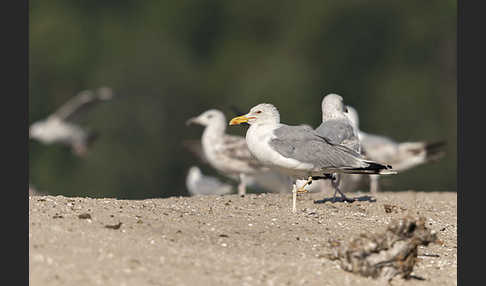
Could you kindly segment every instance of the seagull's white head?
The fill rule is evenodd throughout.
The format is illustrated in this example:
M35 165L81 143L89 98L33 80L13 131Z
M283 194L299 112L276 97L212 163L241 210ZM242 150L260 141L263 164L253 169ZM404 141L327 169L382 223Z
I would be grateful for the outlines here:
M347 108L348 113L345 113L346 115L352 123L355 128L359 128L359 119L358 114L355 108L352 107L348 105Z
M347 113L347 109L343 102L343 97L339 95L335 94L327 94L323 99L321 105L323 121L324 120L331 118L337 118L342 117L345 115L342 113Z
M247 123L251 125L254 124L267 123L276 124L280 123L280 115L278 109L274 105L266 103L262 103L251 108L248 114L233 118L229 123L229 125L235 125L243 123Z
M201 124L199 125L207 126L211 126L220 124L225 125L226 119L224 113L219 110L213 109L212 109L202 113L202 114L196 117L191 118L185 123L188 125L192 123Z

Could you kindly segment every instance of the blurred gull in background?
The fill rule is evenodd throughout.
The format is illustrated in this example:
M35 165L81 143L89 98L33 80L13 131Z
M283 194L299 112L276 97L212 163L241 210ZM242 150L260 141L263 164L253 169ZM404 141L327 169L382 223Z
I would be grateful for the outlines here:
M204 175L201 171L197 166L191 166L188 172L186 179L186 185L187 189L192 196L199 195L222 195L231 193L233 189L233 186L225 183L214 177Z
M367 160L358 153L342 145L334 145L328 142L311 128L306 126L291 126L280 123L280 115L276 107L271 104L264 103L253 107L248 114L234 118L229 122L230 126L245 123L251 124L246 133L246 142L251 153L262 163L278 170L292 177L296 180L308 179L306 183L298 188L294 182L293 189L293 204L292 211L296 213L296 194L305 192L305 186L315 179L328 178L332 173L386 174L395 174L391 167Z
M328 94L323 98L321 103L322 117L322 123L316 128L316 132L321 136L326 138L328 142L338 145L343 145L353 150L358 153L362 153L357 130L353 126L352 121L346 116L347 110L343 102L343 97L336 94Z
M326 138L328 142L338 145L343 145L351 149L356 152L361 154L361 147L358 135L358 130L348 116L348 111L343 102L343 97L337 94L329 94L324 96L321 102L322 122L315 130L321 136ZM345 200L346 198L342 193L342 191L354 191L358 184L362 176L357 174L337 174L329 186L329 181L325 180L318 181L318 185L321 187L321 191L324 191L330 187L334 190L334 198L337 192L341 193L341 194ZM382 163L384 161L375 160Z
M365 157L371 160L386 162L392 165L396 171L401 172L425 163L439 159L444 155L443 146L445 145L445 141L433 142L431 143L422 141L416 142L405 142L399 143L391 139L384 136L370 134L359 130L359 121L358 112L352 106L347 106L349 117L356 129L358 129L358 134ZM375 175L370 175L370 192L374 193L379 191L379 177Z
M287 175L273 169L270 169L259 172L245 175L245 180L246 186L258 192L287 192L292 185L292 178ZM204 164L210 164L204 153L201 140L197 139L191 139L182 141L183 146L188 150ZM231 108L239 115L243 114L233 106ZM316 186L312 185L312 191L316 191L321 190ZM247 149L246 141L242 148ZM228 178L234 179L234 177L228 176ZM225 175L225 173L219 172Z
M94 92L91 90L80 91L76 96L72 98L59 108L52 114L45 119L35 122L30 126L29 133L29 138L36 140L44 144L53 144L57 143L69 146L76 155L83 156L86 154L89 147L99 135L95 132L86 130L82 127L74 123L80 116L90 108L100 102L109 100L113 98L113 93L111 88L105 87L101 87Z
M262 165L259 161L254 158L248 149L246 141L244 137L225 134L226 126L226 119L224 113L215 109L211 109L196 117L191 118L185 123L188 125L194 123L205 126L202 136L202 148L204 153L204 157L212 167L225 175L237 180L239 179L238 194L242 195L246 194L247 178L247 174L254 174L269 169Z

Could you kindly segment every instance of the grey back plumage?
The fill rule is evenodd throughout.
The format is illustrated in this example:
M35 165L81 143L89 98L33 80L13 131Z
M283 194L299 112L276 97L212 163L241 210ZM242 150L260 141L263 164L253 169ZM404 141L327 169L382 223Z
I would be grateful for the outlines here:
M355 128L347 108L343 102L343 97L337 94L332 94L332 93L325 96L322 100L321 104L322 122L316 131L319 135L328 139L331 143L343 145L361 154L361 147L359 142L358 131L357 127Z
M360 150L360 146L358 137L353 128L347 121L343 120L327 120L329 121L322 122L316 130L319 135L327 139L331 143L336 145L340 144L346 146L354 151L359 152Z
M299 161L312 164L322 169L359 168L366 168L368 165L360 154L344 146L336 144L332 144L327 138L321 136L311 128L306 126L293 126L283 125L274 131L276 138L271 139L269 145L284 157L295 159Z

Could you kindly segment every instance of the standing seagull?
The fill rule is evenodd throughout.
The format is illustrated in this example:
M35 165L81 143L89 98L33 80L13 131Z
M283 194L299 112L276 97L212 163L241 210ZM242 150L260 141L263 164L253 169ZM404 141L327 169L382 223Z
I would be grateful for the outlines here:
M268 170L266 171L250 174L245 175L246 187L249 187L257 191L264 192L286 192L288 188L292 186L290 177L274 170ZM204 153L202 145L201 140L184 140L182 143L187 150L188 150L204 164L210 164ZM246 143L243 148L247 149Z
M399 143L389 138L383 136L366 133L359 130L359 119L357 111L352 106L347 106L348 111L348 115L353 124L357 129L364 155L370 160L383 161L392 164L397 171L403 171L428 162L441 158L444 154L442 148L446 143L443 141L430 143L422 141L420 142L407 142ZM374 175L370 175L370 192L374 193L378 192L379 186L379 177Z
M321 104L322 118L322 122L315 131L321 136L327 139L331 143L337 145L343 145L351 149L356 152L361 154L361 147L358 135L358 129L354 127L353 123L348 116L348 111L343 102L343 97L336 94L328 94L323 98ZM334 199L338 191L345 200L350 200L342 194L340 185L344 185L348 189L362 177L356 174L340 174L333 176L331 184L334 190ZM324 187L324 181L321 181L321 186Z
M192 196L199 195L221 195L228 194L232 192L233 186L220 181L217 178L203 175L200 169L196 166L192 166L189 170L186 179L186 186L189 192Z
M353 123L346 114L348 111L343 102L343 98L339 95L335 94L328 94L323 99L321 104L322 116L322 122L318 128L316 128L316 132L321 136L326 138L330 143L343 145L353 150L358 153L361 153L361 148L358 135L358 130L353 127Z
M278 170L296 179L307 180L305 184L298 188L294 182L293 187L293 206L292 211L296 213L296 194L305 192L305 186L315 179L327 178L334 173L379 174L396 174L389 166L367 160L358 153L342 145L334 145L311 128L306 126L291 126L280 123L280 115L276 107L271 104L262 103L252 108L248 114L234 118L229 122L229 126L244 123L250 124L246 134L246 142L251 153L265 165Z
M79 156L85 155L91 143L96 139L98 134L92 131L88 131L73 122L78 116L92 106L99 102L109 100L113 98L112 88L104 87L96 89L96 93L91 90L82 91L63 105L52 114L43 120L35 122L30 126L29 133L29 138L37 140L45 144L51 144L58 143L70 146L74 153Z
M226 119L222 111L211 109L196 117L190 118L185 124L195 123L205 126L202 137L202 144L204 156L211 166L222 173L234 179L239 178L240 182L238 186L238 194L243 196L246 192L246 175L260 172L266 168L254 158L248 149L245 139L240 136L236 136L225 134L226 126Z

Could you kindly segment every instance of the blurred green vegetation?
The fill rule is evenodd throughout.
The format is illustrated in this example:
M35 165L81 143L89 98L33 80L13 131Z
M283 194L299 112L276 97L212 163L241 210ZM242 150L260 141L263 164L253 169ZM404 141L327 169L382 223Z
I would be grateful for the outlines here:
M131 198L163 197L186 194L185 178L188 167L193 164L202 165L180 145L182 140L200 138L202 126L185 126L185 120L210 108L217 108L224 111L229 120L234 114L228 106L234 105L245 112L258 103L269 102L279 107L283 123L319 125L321 118L320 101L325 94L333 92L343 96L346 104L356 107L360 114L360 126L363 131L386 135L398 140L447 140L447 154L441 161L421 166L395 176L382 179L384 190L456 191L456 1L437 0L427 1L204 1L130 1L126 0L82 1L54 0L30 2L30 71L29 123L42 119L81 90L107 85L121 95L119 99L95 107L82 121L83 125L99 131L101 135L86 158L81 159L73 155L69 149L58 146L49 146L31 141L29 147L29 181L40 190L54 195ZM228 127L228 132L243 135L246 127ZM203 166L204 173L216 174L209 166Z

